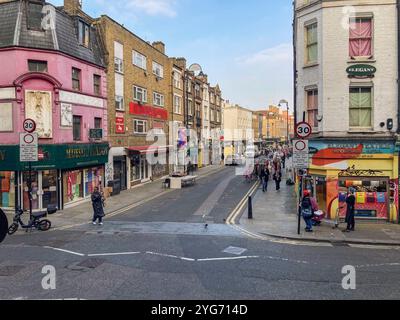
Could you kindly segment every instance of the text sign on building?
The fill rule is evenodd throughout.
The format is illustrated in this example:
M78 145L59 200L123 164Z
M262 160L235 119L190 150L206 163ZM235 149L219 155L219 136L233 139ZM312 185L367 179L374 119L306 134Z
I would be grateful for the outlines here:
M38 160L38 134L36 133L20 133L20 162L37 162Z
M116 117L116 131L114 131L118 134L122 134L125 133L125 122L123 117Z
M293 167L297 169L307 169L309 166L309 144L308 140L294 140L293 143Z
M346 70L350 78L351 77L373 77L377 70L375 66L364 64L360 64L356 65L353 65L347 68Z

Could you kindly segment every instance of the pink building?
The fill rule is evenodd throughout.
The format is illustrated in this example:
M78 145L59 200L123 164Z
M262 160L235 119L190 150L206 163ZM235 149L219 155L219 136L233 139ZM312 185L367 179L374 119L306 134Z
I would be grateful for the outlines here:
M0 29L0 208L12 208L17 205L29 209L28 187L29 178L28 163L19 162L19 136L23 129L23 119L33 119L37 125L36 132L39 137L39 161L31 163L32 169L30 177L32 184L33 210L40 210L52 204L62 208L84 201L89 198L95 186L104 186L105 164L108 160L109 145L104 138L107 134L107 118L106 77L102 47L97 32L88 17L71 16L62 9L43 3L21 0L0 3L0 20L6 22L8 27ZM47 16L37 19L43 12L47 12Z

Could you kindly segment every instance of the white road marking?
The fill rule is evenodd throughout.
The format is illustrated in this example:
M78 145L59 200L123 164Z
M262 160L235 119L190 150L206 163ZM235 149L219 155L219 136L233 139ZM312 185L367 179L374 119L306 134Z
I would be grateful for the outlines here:
M217 261L234 260L252 259L256 259L260 257L258 256L242 256L240 257L233 257L215 258L197 259L196 261L200 262L211 261Z
M396 262L397 263L386 263L378 264L374 264L360 265L354 267L356 268L367 268L387 266L400 266L400 263Z
M42 248L51 249L57 251L59 251L72 254L75 255L81 256L85 256L85 254L75 252L63 249L57 248L46 246L45 246Z
M129 255L134 255L142 253L140 252L121 252L119 253L110 253L94 254L88 254L89 257L104 256L112 256Z

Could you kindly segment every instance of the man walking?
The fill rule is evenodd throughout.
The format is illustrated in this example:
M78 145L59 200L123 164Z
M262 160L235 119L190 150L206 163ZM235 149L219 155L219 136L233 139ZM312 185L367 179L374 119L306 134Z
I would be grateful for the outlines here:
M270 177L270 172L268 166L269 165L265 165L263 171L262 183L263 187L263 192L267 192L268 190L268 184Z
M93 225L96 225L98 219L99 225L103 225L103 224L102 220L105 215L103 207L104 205L104 199L102 195L99 191L99 187L95 187L92 195L91 198L94 214L93 215L93 219L92 221Z
M347 228L343 231L346 232L355 231L355 206L356 200L355 195L355 191L352 187L351 189L350 187L348 195L346 199L347 208L346 215Z
M303 218L306 224L306 229L305 227L306 232L313 232L312 225L313 227L312 219L314 215L315 212L318 211L318 207L316 202L315 199L311 198L309 190L304 190L303 195L299 208L299 213Z

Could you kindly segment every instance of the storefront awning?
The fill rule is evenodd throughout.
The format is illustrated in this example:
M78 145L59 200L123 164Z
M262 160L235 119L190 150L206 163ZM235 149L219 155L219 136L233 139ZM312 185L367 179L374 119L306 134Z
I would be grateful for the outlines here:
M171 146L134 146L136 147L131 147L125 148L130 152L144 154L148 154L157 152L160 153L167 153L168 149L173 147Z

